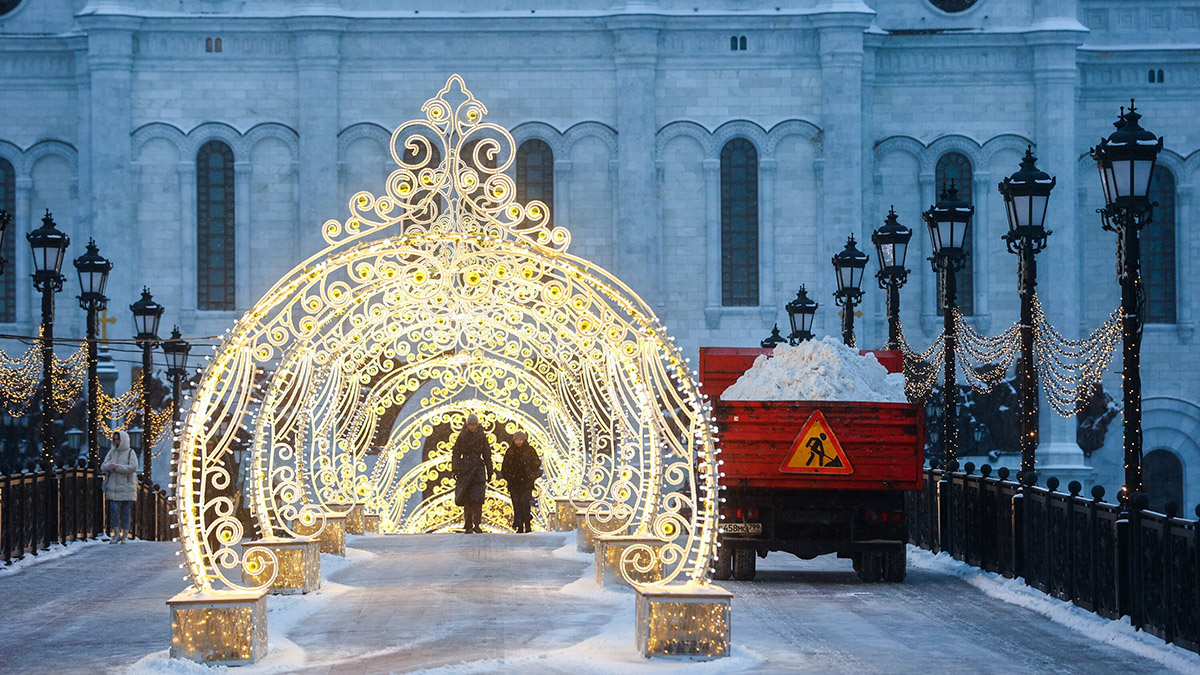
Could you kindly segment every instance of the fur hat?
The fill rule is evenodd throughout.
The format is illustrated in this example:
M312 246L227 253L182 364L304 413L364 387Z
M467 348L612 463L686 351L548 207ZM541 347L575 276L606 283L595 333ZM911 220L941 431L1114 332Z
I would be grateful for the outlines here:
M521 439L527 441L528 439L526 432L522 431L518 431L513 434L513 440Z
M476 414L472 413L467 417L466 424L479 424L479 419Z

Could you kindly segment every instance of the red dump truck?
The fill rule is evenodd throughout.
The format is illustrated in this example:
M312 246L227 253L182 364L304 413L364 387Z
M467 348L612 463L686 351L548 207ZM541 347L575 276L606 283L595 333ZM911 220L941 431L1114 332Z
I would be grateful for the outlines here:
M807 560L830 552L851 560L862 581L903 581L906 571L905 543L907 539L905 491L920 488L925 438L924 411L920 405L900 403L820 401L722 401L719 396L745 372L759 355L772 353L767 349L709 347L700 349L701 390L712 400L719 439L724 503L720 506L724 520L715 578L749 580L755 576L756 559L774 551L786 551ZM899 372L903 363L899 352L875 351L876 357L889 372Z

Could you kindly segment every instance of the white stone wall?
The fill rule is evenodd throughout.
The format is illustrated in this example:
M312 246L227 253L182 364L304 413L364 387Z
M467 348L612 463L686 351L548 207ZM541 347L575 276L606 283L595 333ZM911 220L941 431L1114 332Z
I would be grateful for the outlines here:
M116 264L109 287L114 337L132 332L127 307L144 283L167 308L163 332L177 322L188 335L215 335L229 327L239 312L198 312L195 299L195 152L206 140L221 139L234 149L237 173L238 310L248 308L279 276L321 247L320 223L345 214L350 196L360 188L379 192L391 167L389 133L456 71L518 139L541 138L554 150L555 219L572 229L572 252L610 268L646 297L690 356L702 345L755 346L776 322L788 333L784 306L803 282L820 305L817 333L839 331L829 259L853 232L864 251L890 205L916 233L909 257L910 279L902 294L902 319L910 341L924 347L940 329L921 213L935 201L934 166L946 151L966 154L976 170L975 328L994 334L1017 320L1016 261L999 238L1007 228L996 184L1015 169L1026 145L1033 144L1044 169L1060 178L1052 203L1050 246L1039 258L1042 297L1051 320L1071 338L1092 331L1117 304L1113 235L1099 228L1100 193L1086 150L1109 132L1119 106L1136 96L1147 126L1167 138L1163 161L1177 175L1178 324L1147 327L1145 339L1146 450L1164 446L1182 454L1191 485L1200 484L1200 453L1191 441L1200 415L1200 369L1191 358L1200 246L1190 202L1197 186L1200 138L1194 119L1200 86L1200 8L1168 0L982 0L966 12L946 15L922 0L835 1L658 0L649 2L521 0L484 12L467 0L320 0L302 16L285 0L120 0L86 5L79 0L28 0L0 22L0 153L17 167L17 245L47 207L73 239L72 258L91 235ZM749 139L759 150L761 306L735 309L719 307L719 158L721 146L735 136ZM883 296L868 275L858 332L860 346L874 346L884 339ZM8 266L18 279L18 322L1 330L31 335L38 319L24 254ZM1121 470L1119 421L1091 462L1091 478L1116 489ZM72 278L59 303L59 335L82 333ZM1043 442L1070 448L1074 422L1046 416ZM1119 395L1119 360L1104 386ZM729 37L747 37L747 50L729 50ZM222 52L205 52L205 39L219 37ZM1148 82L1147 71L1162 69L1165 83Z

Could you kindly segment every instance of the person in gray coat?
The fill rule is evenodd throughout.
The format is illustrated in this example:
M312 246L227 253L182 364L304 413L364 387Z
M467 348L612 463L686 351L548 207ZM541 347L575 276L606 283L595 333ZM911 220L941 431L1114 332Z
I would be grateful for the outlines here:
M486 485L492 476L492 450L476 414L471 414L467 419L466 427L460 432L452 451L452 470L456 480L455 495L455 503L464 509L464 533L481 533L482 510L486 495Z
M105 474L103 485L104 493L109 505L109 521L114 536L109 543L124 544L130 536L131 528L132 509L137 497L138 455L131 447L128 434L124 431L117 431L112 436L112 447L105 456L100 468Z

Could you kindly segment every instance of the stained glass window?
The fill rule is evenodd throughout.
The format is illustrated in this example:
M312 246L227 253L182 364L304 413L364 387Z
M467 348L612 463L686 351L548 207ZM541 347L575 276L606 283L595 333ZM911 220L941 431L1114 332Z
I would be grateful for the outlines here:
M8 261L4 274L0 276L0 322L14 322L16 318L16 277L15 273L16 241L16 224L14 220L5 239L1 255ZM0 211L6 211L15 219L15 171L11 163L0 157Z
M517 195L519 203L527 203L531 200L538 200L546 204L548 210L553 214L554 184L553 166L554 162L552 150L544 141L537 139L530 139L521 144L517 151L516 164Z
M1176 323L1176 315L1175 190L1175 178L1169 170L1160 165L1155 167L1151 182L1149 197L1155 204L1152 222L1143 229L1141 234L1142 250L1142 278L1145 289L1146 319L1147 323Z
M937 162L935 174L935 187L939 198L942 191L953 181L959 198L973 204L973 171L970 159L960 153L953 152L943 155ZM974 314L973 268L974 266L972 242L976 225L973 221L964 240L965 264L956 276L957 286L956 301L960 312L967 317ZM942 286L941 274L939 273L938 286L937 313L940 317L943 313L941 300Z
M748 139L734 137L722 147L720 160L721 180L721 250L722 306L756 306L759 301L758 206L757 149Z
M235 310L235 193L233 152L224 142L214 140L206 143L199 150L196 161L197 191L197 292L198 308L202 310Z

